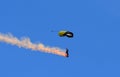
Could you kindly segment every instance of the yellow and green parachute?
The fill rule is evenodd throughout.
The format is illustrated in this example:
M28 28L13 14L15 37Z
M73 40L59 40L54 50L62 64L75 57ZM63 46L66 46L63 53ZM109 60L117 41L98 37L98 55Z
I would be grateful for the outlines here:
M69 31L61 30L63 31L59 31L58 35L61 37L67 36L68 38L72 38L73 37L73 33Z

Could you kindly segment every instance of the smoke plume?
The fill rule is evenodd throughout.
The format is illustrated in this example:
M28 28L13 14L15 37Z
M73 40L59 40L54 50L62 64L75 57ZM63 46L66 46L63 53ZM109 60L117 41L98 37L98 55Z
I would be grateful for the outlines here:
M63 51L66 51L59 48L55 47L51 47L45 46L45 45L40 43L36 44L37 43L32 43L29 38L25 38L19 39L15 37L11 34L4 34L0 33L0 41L3 42L10 44L15 45L19 47L23 47L24 48L33 50L42 52L51 53L62 56L66 57L67 54Z

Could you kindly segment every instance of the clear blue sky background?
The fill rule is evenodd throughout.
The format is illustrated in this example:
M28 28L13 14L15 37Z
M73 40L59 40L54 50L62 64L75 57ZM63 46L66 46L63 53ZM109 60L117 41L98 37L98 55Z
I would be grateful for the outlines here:
M51 54L47 54L45 53L32 51L28 49L20 48L4 43L0 43L0 77L120 77L120 5L120 1L118 0L1 0L0 3L0 32L2 33L6 33L10 32L11 33L15 36L19 38L23 36L25 36L30 37L32 42L37 43L39 42L52 47L54 46L59 47L63 49L67 48L69 49L70 57L66 58L59 56ZM68 30L74 32L74 36L75 35L73 39L65 38L61 38L57 36L57 32L51 32L51 30L59 31L60 30Z

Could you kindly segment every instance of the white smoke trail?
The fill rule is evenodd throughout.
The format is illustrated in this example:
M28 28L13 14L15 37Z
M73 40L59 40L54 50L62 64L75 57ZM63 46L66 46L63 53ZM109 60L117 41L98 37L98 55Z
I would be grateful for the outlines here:
M0 40L1 42L5 42L9 44L16 45L16 46L25 48L33 50L40 51L44 52L51 53L62 56L66 57L68 55L64 52L63 51L65 50L59 49L61 48L51 47L45 46L42 44L41 43L37 44L31 42L29 38L27 38L19 39L15 37L11 34L4 34L0 33Z

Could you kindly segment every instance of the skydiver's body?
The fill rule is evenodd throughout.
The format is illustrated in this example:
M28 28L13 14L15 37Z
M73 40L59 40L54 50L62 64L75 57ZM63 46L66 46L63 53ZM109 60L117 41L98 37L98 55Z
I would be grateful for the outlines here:
M69 57L68 49L66 47L66 57Z

